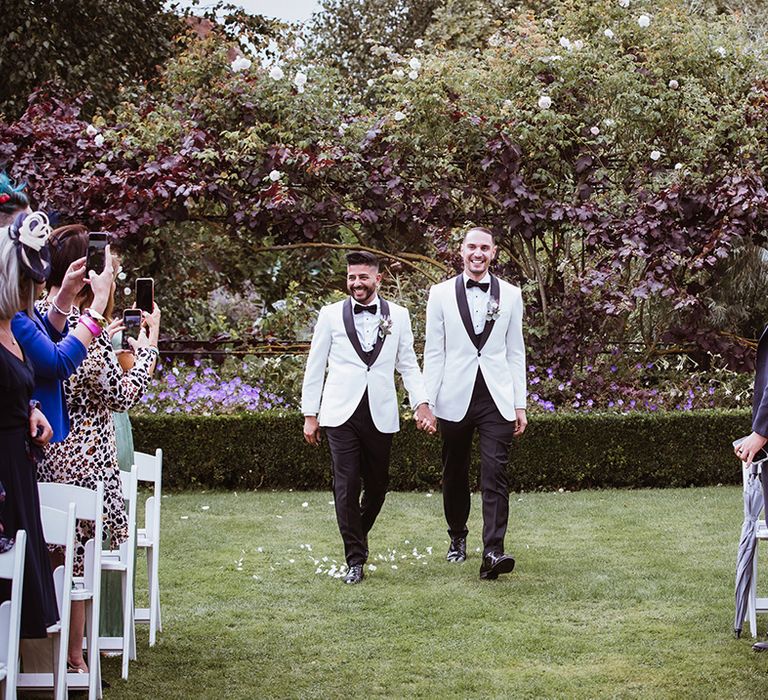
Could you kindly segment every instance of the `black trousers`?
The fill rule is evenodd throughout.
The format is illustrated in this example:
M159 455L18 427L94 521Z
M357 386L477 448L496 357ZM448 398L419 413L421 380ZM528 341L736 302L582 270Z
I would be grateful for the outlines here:
M466 537L468 533L467 524L470 508L469 470L473 435L476 429L479 436L481 470L480 477L482 495L484 556L491 552L503 552L509 512L509 486L506 470L516 422L506 420L500 413L493 400L479 368L468 410L462 421L455 422L438 419L443 442L442 452L443 466L443 499L445 516L450 537Z
M342 425L335 427L326 427L325 431L331 452L333 468L333 489L338 526L344 543L347 565L364 564L367 557L365 541L384 503L389 481L389 464L393 434L378 431L372 419L366 392L352 416Z

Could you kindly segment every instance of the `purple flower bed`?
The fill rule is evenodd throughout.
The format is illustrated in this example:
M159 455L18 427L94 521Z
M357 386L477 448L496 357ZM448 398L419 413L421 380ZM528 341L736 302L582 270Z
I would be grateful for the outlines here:
M233 413L241 411L259 411L286 406L284 399L264 387L263 382L258 380L248 381L239 376L227 377L224 372L196 361L193 366L177 366L167 363L158 368L136 411L140 413L194 413L198 414L225 413Z

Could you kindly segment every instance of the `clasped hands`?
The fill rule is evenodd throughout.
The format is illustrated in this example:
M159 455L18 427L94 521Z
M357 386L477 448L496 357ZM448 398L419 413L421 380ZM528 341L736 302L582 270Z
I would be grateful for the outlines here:
M414 412L414 418L417 428L426 432L431 435L437 433L437 428L436 419L428 403L423 403L418 406Z

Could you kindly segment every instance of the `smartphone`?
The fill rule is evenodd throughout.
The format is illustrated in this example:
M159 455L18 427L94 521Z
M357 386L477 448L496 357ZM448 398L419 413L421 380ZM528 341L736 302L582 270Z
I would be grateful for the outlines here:
M126 309L123 313L123 326L121 347L125 350L133 350L128 341L129 337L137 341L140 332L142 319L142 311L139 309Z
M764 449L760 449L754 456L752 464L758 464L767 460L768 460L768 452ZM736 448L750 436L745 436L736 440L732 443L734 448ZM767 521L768 519L768 513L767 515Z
M135 283L135 296L137 308L152 314L154 306L154 280L151 278L138 278Z
M104 232L90 232L88 243L86 269L86 278L90 270L94 270L99 275L104 269L106 260L105 255L105 249L108 243L108 233Z

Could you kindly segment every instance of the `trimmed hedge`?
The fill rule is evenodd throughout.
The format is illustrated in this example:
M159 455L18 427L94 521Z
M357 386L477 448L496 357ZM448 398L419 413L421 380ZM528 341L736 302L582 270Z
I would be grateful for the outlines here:
M580 489L602 487L672 487L740 482L739 464L732 452L731 441L750 432L750 413L745 410L614 414L534 414L523 438L514 442L509 470L512 490ZM202 416L137 416L132 418L136 450L151 452L159 446L164 450L164 485L170 488L200 487L226 489L288 488L311 489L330 488L330 456L326 441L317 449L303 442L301 415L276 411L236 415ZM392 455L390 488L394 490L415 490L440 487L440 439L417 431L412 421L403 421L402 431L395 436ZM472 479L476 481L478 468L476 449Z

